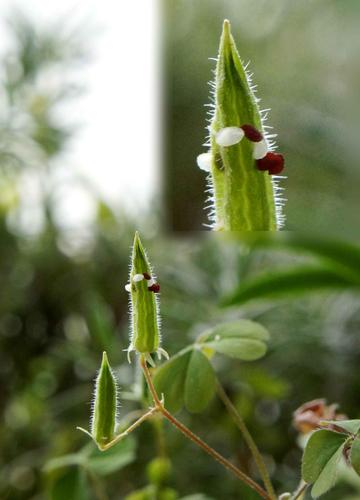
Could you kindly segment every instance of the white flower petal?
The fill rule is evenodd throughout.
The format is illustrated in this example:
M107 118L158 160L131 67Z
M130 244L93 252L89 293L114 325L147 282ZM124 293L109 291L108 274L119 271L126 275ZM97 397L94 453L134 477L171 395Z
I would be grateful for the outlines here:
M262 141L255 143L254 142L253 155L254 159L258 160L264 158L266 155L268 151L267 144L265 140L262 140Z
M244 132L241 128L237 127L226 127L217 132L215 138L216 142L219 146L226 147L234 145L240 142L244 136Z
M143 274L135 274L133 277L133 281L135 282L139 282L143 280L144 278Z
M212 156L210 152L206 153L203 153L197 156L197 164L200 169L204 171L209 172L211 168L211 166Z
M131 286L129 282L128 284L125 285L125 290L128 292L132 291L131 290Z

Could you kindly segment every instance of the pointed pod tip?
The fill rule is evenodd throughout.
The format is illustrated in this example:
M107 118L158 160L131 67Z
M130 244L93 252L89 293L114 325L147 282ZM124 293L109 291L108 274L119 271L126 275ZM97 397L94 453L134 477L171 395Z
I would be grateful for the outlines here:
M230 21L228 19L224 19L223 24L224 29L230 29Z
M223 23L223 36L230 36L231 34L231 25L229 20L227 19L225 19Z
M103 351L102 356L102 365L106 364L109 365L109 363L106 351Z
M139 231L136 230L134 236L134 244L140 242L140 238Z

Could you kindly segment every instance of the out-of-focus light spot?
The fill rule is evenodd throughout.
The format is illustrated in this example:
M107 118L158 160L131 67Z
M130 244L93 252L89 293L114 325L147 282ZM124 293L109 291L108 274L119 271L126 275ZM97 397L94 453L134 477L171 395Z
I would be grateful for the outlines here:
M161 89L159 63L160 58L157 2L138 0L130 2L110 2L67 0L52 2L45 0L17 0L16 6L39 27L63 19L68 31L77 28L89 49L90 63L73 69L76 84L84 86L86 90L85 94L66 105L59 106L55 115L65 124L80 124L79 129L63 154L51 164L52 175L56 180L67 170L73 180L83 176L97 194L118 211L125 206L134 214L140 214L147 209L152 199L157 198L160 181L159 154L160 95ZM77 192L70 201L63 202L57 213L57 223L62 227L78 223L83 216L85 225L94 215L94 209L86 198ZM41 231L44 221L35 200L31 200L29 209L23 204L21 213L13 213L9 221L12 229L31 236ZM2 12L9 14L0 18L0 34L3 41L0 54L6 53L11 42L5 21L10 15L14 0L3 0L1 4ZM47 75L39 84L42 91L54 86L54 75ZM137 135L132 132L141 128L141 147ZM63 173L56 173L57 168Z
M33 485L35 481L35 475L33 469L28 466L24 465L16 465L10 469L9 474L9 481L10 485L20 491L26 491L30 489Z
M255 409L255 413L257 418L262 425L270 426L274 424L278 419L280 415L280 408L278 402L274 401L266 400L262 400L256 405Z
M67 317L64 323L64 332L67 339L73 342L80 343L84 343L89 337L89 333L87 325L85 320L82 316L78 315L72 315Z
M13 337L19 334L22 327L22 323L21 318L17 316L10 313L5 315L0 318L0 336L5 337Z
M33 387L34 392L40 397L44 399L52 395L55 391L57 387L57 382L55 376L50 372L44 371L39 373L38 373L34 380Z
M10 428L15 430L26 427L30 421L30 414L28 409L20 400L16 400L11 403L8 406L5 410L5 419L6 425Z

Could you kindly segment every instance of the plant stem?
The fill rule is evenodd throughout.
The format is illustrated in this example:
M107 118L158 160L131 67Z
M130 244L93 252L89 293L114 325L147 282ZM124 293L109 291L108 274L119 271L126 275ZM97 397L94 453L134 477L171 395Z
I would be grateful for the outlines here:
M109 498L107 494L99 477L93 472L89 470L87 470L87 472L94 486L94 491L95 495L98 500L109 500Z
M249 448L252 454L267 491L271 498L276 500L277 497L274 490L267 468L259 450L248 429L244 421L223 388L219 381L217 383L217 391L219 396L229 413L232 417L243 436L245 441Z
M134 430L146 420L151 417L154 413L158 412L160 410L156 407L152 408L151 408L124 431L120 434L116 436L113 440L105 445L101 446L101 451L105 451L113 446L123 439L125 437Z
M153 383L152 378L146 363L145 358L141 356L140 361L143 372L151 394L155 404L155 408L174 426L183 434L201 448L214 459L217 461L255 491L263 498L267 500L272 500L272 499L265 490L248 476L229 461L206 443L183 424L164 408L163 404L159 398Z
M303 498L303 494L304 494L308 486L307 482L302 485L300 485L299 489L296 491L292 500L295 500Z

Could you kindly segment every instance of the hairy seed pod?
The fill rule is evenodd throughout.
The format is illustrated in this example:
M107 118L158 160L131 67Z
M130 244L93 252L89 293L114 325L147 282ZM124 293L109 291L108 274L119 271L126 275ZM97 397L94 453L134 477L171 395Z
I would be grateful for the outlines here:
M272 137L267 133L263 123L265 118L259 108L249 74L243 66L230 30L230 22L225 20L223 27L215 75L215 80L212 86L214 99L212 103L211 122L209 128L209 141L205 146L210 147L211 161L210 173L208 178L210 195L208 201L211 210L209 216L215 230L230 231L241 231L276 230L280 228L283 221L282 211L282 200L277 197L278 191L276 180L257 168L256 160L264 157L273 146ZM218 168L216 160L220 155L222 168Z
M102 363L96 380L93 407L93 414L91 424L91 435L100 448L110 442L114 437L116 428L117 412L117 387L115 378L107 358L106 352L103 352Z
M130 279L131 332L130 345L128 349L128 353L135 350L139 353L146 355L149 362L152 362L150 354L155 352L159 355L163 354L166 356L165 352L160 346L160 331L159 308L158 299L156 295L160 290L160 286L155 281L149 261L144 248L141 242L138 232L136 232L133 247L131 260ZM138 281L134 280L134 276L143 275L145 279Z

